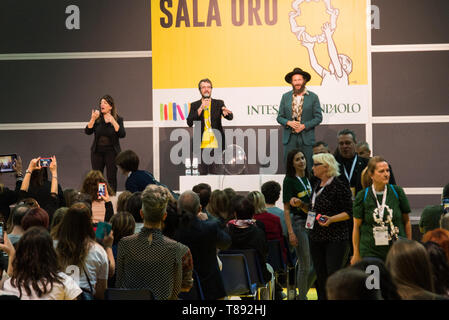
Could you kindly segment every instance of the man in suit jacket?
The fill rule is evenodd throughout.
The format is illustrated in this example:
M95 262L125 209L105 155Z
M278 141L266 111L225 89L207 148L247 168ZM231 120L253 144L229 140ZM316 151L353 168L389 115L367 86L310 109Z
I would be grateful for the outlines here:
M195 124L201 123L201 136L196 138L194 129L193 144L201 144L201 155L207 150L213 156L215 151L221 153L226 146L224 133L221 121L222 116L228 120L232 120L233 116L232 112L226 108L223 101L214 99L211 98L212 84L209 79L203 79L199 81L198 87L202 97L200 100L191 103L191 106L187 121L188 126L191 127ZM216 173L216 167L213 165L207 165L203 163L204 159L205 158L201 157L199 169L201 174ZM218 132L222 136L217 138ZM210 149L214 149L211 153Z
M296 148L301 149L306 157L308 170L311 171L313 149L312 148L315 142L315 127L321 123L322 119L322 113L318 96L314 93L306 89L305 84L311 80L310 74L299 68L295 68L292 72L288 73L285 77L286 82L292 85L292 90L282 95L277 122L283 126L283 135L282 142L284 146L284 164L285 164L288 152Z

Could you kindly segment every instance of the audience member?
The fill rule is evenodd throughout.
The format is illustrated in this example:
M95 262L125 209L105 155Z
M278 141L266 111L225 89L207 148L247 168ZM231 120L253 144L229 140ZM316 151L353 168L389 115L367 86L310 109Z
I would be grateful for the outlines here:
M284 216L290 246L295 249L298 263L298 267L296 270L296 283L299 293L298 300L307 300L307 293L315 280L315 273L313 269L309 243L309 233L306 227L306 220L312 193L312 189L309 179L309 171L307 167L307 162L304 153L298 149L294 149L287 154L286 173L283 182L283 194Z
M327 143L323 141L317 141L313 146L313 154L326 153L330 153L329 148Z
M126 211L126 208L127 202L132 195L132 193L126 190L126 191L121 192L117 199L117 207L115 211L118 212Z
M229 248L231 250L236 250L255 249L257 253L262 270L263 278L266 283L272 280L272 275L267 267L268 246L264 230L259 227L254 219L255 209L252 203L248 199L240 195L236 195L232 201L232 208L235 213L235 219L229 221L227 225L227 232L230 234L232 242Z
M434 293L434 285L432 275L432 269L429 257L427 252L423 245L415 241L406 239L397 241L392 246L388 253L386 261L386 265L390 272L398 288L398 292L402 299L407 300L429 300L442 299L442 297Z
M11 214L11 227L9 231L10 231L8 235L9 239L14 246L20 239L24 232L23 228L22 227L22 220L25 215L30 209L30 207L26 205L22 204L23 205L16 205L12 211Z
M57 209L54 214L53 219L50 226L50 234L54 240L56 238L57 230L61 221L62 221L69 208L67 207L61 207Z
M366 284L368 278L368 274L361 270L349 267L337 271L331 275L329 277L326 284L326 291L328 300L383 300L379 290L373 290L368 288Z
M33 208L27 211L23 218L22 217L21 223L22 229L25 231L30 228L34 226L39 226L44 228L48 230L49 226L49 216L47 212L42 208L38 207L40 208Z
M63 194L65 202L65 207L69 208L74 202L73 203L73 198L78 192L77 190L69 188L70 189L65 189L63 192Z
M351 263L354 263L364 257L377 257L385 261L388 252L394 240L407 237L408 239L412 238L411 224L409 219L410 207L408 200L402 188L398 186L389 184L390 172L387 162L381 156L375 156L369 160L365 176L369 177L371 186L359 192L353 205L354 212L353 241L354 254Z
M201 212L200 197L193 191L186 191L178 198L178 209L181 214L180 225L176 232L174 239L190 248L192 255L194 268L199 277L204 296L206 300L214 300L224 298L226 294L221 276L217 258L217 249L227 249L231 243L231 237L219 226L218 221L203 221L197 217Z
M317 278L317 288L318 299L322 300L326 300L326 283L327 279L331 274L345 266L347 262L350 246L350 237L351 231L349 223L348 223L352 216L352 205L351 194L347 184L340 177L339 167L337 162L332 154L323 153L313 155L313 173L317 180L312 186L313 192L311 198L310 211L314 212L318 215L311 221L306 221L306 227L310 229L310 251Z
M444 251L449 262L449 231L444 229L438 228L424 234L422 241L425 242L432 241L438 244Z
M5 235L6 244L0 244L0 249L6 251L10 258L8 273L11 278L7 279L4 284L0 294L15 295L24 300L75 300L82 292L80 288L74 280L61 271L51 237L46 229L39 227L32 227L25 232L17 244L17 251Z
M283 249L283 256L285 262L286 260L286 248L284 242L282 231L282 227L280 222L280 218L268 212L267 213L264 195L258 191L253 191L248 194L247 198L251 201L255 209L254 219L264 223L265 233L267 240L279 240Z
M444 211L443 202L439 205L426 206L423 211L420 218L419 225L420 230L422 234L424 234L432 230L440 227L440 221L442 216L445 212ZM440 199L449 199L449 183L444 186L442 195Z
M356 153L357 153L359 157L369 159L371 158L371 151L368 143L364 141L362 142L358 142L356 145Z
M62 189L58 182L56 157L53 155L49 168L52 176L51 183L48 178L47 168L40 165L40 158L36 158L31 160L25 174L20 190L19 198L21 199L30 197L36 199L39 204L49 215L49 220L51 222L54 211L61 206L65 206L65 202Z
M159 182L150 172L143 170L138 169L140 161L138 155L134 151L130 150L125 150L118 154L115 160L116 165L120 168L121 172L127 177L125 184L125 189L132 193L137 192L141 192L145 189L147 185L152 184L163 186L167 188L171 192L173 196L177 195L165 185Z
M433 272L433 277L435 288L435 293L446 296L449 296L449 265L448 260L444 251L438 244L432 241L428 241L423 244L427 251L428 252L431 265Z
M367 268L375 266L379 272L378 277L379 285L380 289L379 289L383 300L402 300L398 293L398 290L395 284L389 271L386 267L384 263L381 259L372 257L366 257L361 260L352 266L352 268L361 270L365 272L370 274L375 275L372 270ZM371 290L377 290L376 288Z
M219 222L219 225L223 228L226 226L227 222L234 217L230 214L230 203L229 199L224 191L220 190L214 190L211 195L210 200L207 206L207 210L212 217L212 221L215 217Z
M266 181L261 187L261 191L265 198L266 206L266 211L279 217L281 223L283 235L288 239L288 231L285 222L284 211L276 206L276 202L278 201L280 197L281 187L279 183L275 181ZM289 215L292 217L292 214Z
M176 200L171 196L170 195L169 200L167 206L167 216L162 225L162 231L163 235L169 238L174 239L175 234L179 224L179 220L178 205ZM202 213L201 213L201 215L206 215Z
M114 237L112 248L114 260L118 259L117 258L117 252L118 244L122 238L129 236L134 234L135 226L135 221L133 217L130 213L121 211L117 213L111 218L110 222L112 226L112 230ZM115 288L116 274L108 279L108 287Z
M211 195L212 191L210 185L205 183L201 183L196 185L191 190L198 194L199 198L200 198L201 210L203 213L207 214L208 218L212 218L212 216L208 212L206 208L210 200Z
M228 213L227 218L228 216L228 221L235 218L231 203L233 198L237 195L236 191L234 189L230 188L226 188L222 190L225 194L227 199L228 206L228 210L227 211Z
M189 291L193 284L192 274L193 266L192 256L188 247L180 243L166 237L162 233L162 224L167 215L166 210L170 195L169 190L164 187L155 185L148 185L142 193L142 212L144 219L144 226L139 233L124 238L118 243L116 288L149 288L157 300L177 299L180 291Z
M84 179L82 185L80 193L88 194L91 198L92 204L91 202L92 219L94 223L98 223L100 221L109 221L114 213L113 205L108 196L115 194L113 190L109 185L101 172L97 170L90 170ZM106 195L99 195L98 191L99 189L99 183L105 183L106 186L105 191Z
M79 284L82 290L91 294L97 299L104 299L104 292L107 287L107 281L110 267L114 271L113 266L109 266L108 259L108 254L102 246L95 241L95 235L92 222L92 214L89 207L84 203L79 202L72 205L64 216L59 225L56 237L57 242L56 249L59 263L64 270L69 266L73 265L78 267L80 271L80 275ZM107 246L106 250L112 255L112 248Z
M142 192L134 192L130 198L128 200L126 208L126 211L130 213L133 217L135 221L135 229L134 234L140 233L140 232L143 227L144 223L143 222L143 218L141 214L142 204Z

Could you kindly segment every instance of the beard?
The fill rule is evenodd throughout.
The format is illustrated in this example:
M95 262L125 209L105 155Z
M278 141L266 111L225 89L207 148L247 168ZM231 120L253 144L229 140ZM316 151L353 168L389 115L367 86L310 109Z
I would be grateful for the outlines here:
M204 93L206 94L202 94L202 98L207 99L211 97L212 96L208 93Z
M305 84L303 84L299 89L295 89L297 88L293 85L292 86L294 95L295 94L301 94L305 89Z

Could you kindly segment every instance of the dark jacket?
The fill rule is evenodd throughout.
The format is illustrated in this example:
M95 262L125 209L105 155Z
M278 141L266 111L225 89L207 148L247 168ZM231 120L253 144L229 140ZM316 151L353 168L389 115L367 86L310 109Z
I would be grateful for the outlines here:
M119 138L123 138L127 135L123 124L123 118L118 117L117 122L120 128L118 132L116 132L112 124L105 122L103 116L101 115L98 121L95 122L92 128L85 127L85 132L88 136L95 132L94 140L91 148L91 152L96 152L97 144L98 140L102 134L110 138L115 152L118 154L121 150L119 142Z
M174 239L189 247L192 254L194 267L199 277L204 296L206 300L214 300L225 297L226 294L218 265L216 249L227 249L231 243L231 237L223 230L219 226L218 222L214 221L201 221L196 217L189 226L180 226L177 230Z
M0 214L2 214L5 222L9 220L8 219L10 214L10 208L9 206L17 202L18 200L18 193L20 189L22 181L23 180L17 180L16 182L16 186L15 190L11 190L6 187L5 186L1 192L0 190Z
M222 107L226 104L221 100L211 99L211 125L212 129L218 130L221 134L222 138L222 149L225 149L226 145L225 144L225 138L221 120L222 116ZM205 124L204 119L204 109L200 115L198 115L198 110L201 106L202 102L201 99L191 103L190 111L187 119L187 123L189 127L193 127L194 121L201 121L201 139L203 134ZM232 113L224 117L228 120L233 120L233 115Z

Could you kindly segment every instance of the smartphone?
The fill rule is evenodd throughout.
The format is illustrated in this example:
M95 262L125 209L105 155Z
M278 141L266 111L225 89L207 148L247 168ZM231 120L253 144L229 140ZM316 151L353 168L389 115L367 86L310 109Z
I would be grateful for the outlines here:
M16 154L6 154L4 155L0 155L0 173L4 173L15 172L14 168L12 167L14 166L16 162L17 156Z
M112 225L109 223L103 222L99 221L101 222L98 222L96 232L96 238L101 239L102 239L111 232L112 228Z
M316 218L316 219L322 223L325 223L328 219L324 217L320 214L318 214Z
M4 243L4 223L0 221L0 243Z
M41 168L42 167L49 167L52 161L52 159L50 158L40 158L39 160Z
M98 195L101 196L105 196L106 194L106 185L105 183L101 183L101 181L98 185Z

